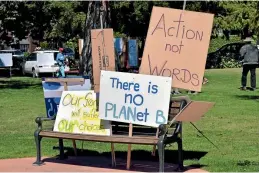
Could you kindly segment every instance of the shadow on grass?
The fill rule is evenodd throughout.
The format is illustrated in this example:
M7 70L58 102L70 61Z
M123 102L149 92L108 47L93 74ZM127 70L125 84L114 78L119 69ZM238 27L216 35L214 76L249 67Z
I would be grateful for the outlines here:
M0 80L0 89L22 89L32 87L42 87L42 83L35 82L21 81L23 80L18 81L20 80L13 80L9 81L5 80Z
M251 166L251 165L255 166L259 166L259 162L252 161L246 160L242 160L244 161L238 161L237 164L239 166Z
M235 97L236 97L243 100L254 100L259 101L259 95L255 96L257 95L235 95Z
M100 153L96 151L88 150L78 150L77 157L69 157L74 156L73 148L66 148L67 151L65 155L69 156L67 160L60 160L56 158L47 158L42 161L46 162L50 162L68 164L84 166L88 166L102 168L107 168L112 169L111 160L111 152L106 152ZM154 156L152 156L150 151L138 150L133 150L131 153L131 157L132 165L131 170L135 171L154 172L159 172L159 162L158 153ZM174 150L165 150L165 171L169 171L171 172L177 170L178 156L178 152ZM117 164L116 169L126 170L127 151L115 151L116 163ZM207 154L207 152L195 151L183 151L184 160L199 160ZM196 168L202 168L208 165L202 165L196 164L194 165L189 165L185 167L185 170Z

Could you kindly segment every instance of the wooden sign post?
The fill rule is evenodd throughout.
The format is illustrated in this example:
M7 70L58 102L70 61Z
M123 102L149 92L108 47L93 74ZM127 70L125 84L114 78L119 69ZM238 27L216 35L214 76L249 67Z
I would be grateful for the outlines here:
M126 167L129 171L131 164L131 144L128 144L127 160L127 165ZM129 125L129 136L132 137L133 133L133 126L131 122Z

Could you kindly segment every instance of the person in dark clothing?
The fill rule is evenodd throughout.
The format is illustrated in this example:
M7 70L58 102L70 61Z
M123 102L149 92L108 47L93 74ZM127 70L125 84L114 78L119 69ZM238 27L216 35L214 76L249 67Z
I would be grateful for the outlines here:
M246 90L247 79L247 75L250 70L251 77L250 81L251 85L251 90L253 90L253 92L256 88L256 68L258 67L259 61L259 53L257 47L250 42L247 43L247 44L241 47L240 52L241 58L243 58L242 62L243 66L242 76L241 81L241 90Z

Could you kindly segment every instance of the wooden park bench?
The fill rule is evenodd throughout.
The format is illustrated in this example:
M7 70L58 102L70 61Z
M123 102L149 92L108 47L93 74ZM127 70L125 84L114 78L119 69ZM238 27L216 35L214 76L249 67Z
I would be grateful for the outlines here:
M59 139L59 143L60 159L64 159L64 152L63 139L68 139L86 141L101 142L110 143L133 144L157 146L158 150L159 160L159 172L164 172L164 154L165 146L169 144L176 143L178 144L178 169L183 171L183 160L182 137L182 123L175 121L174 117L187 105L190 101L189 97L186 96L171 98L170 105L168 120L168 124L161 125L157 128L150 127L137 125L133 125L132 133L129 137L129 124L126 123L112 122L112 126L111 128L112 132L111 136L90 135L84 134L80 134L57 132L53 131L54 126L48 130L43 128L43 121L55 121L54 119L43 117L37 117L35 121L39 125L34 134L36 143L37 155L36 162L34 162L34 165L40 165L43 163L41 159L41 140L43 137L48 138L55 138ZM115 166L115 163L112 164Z

